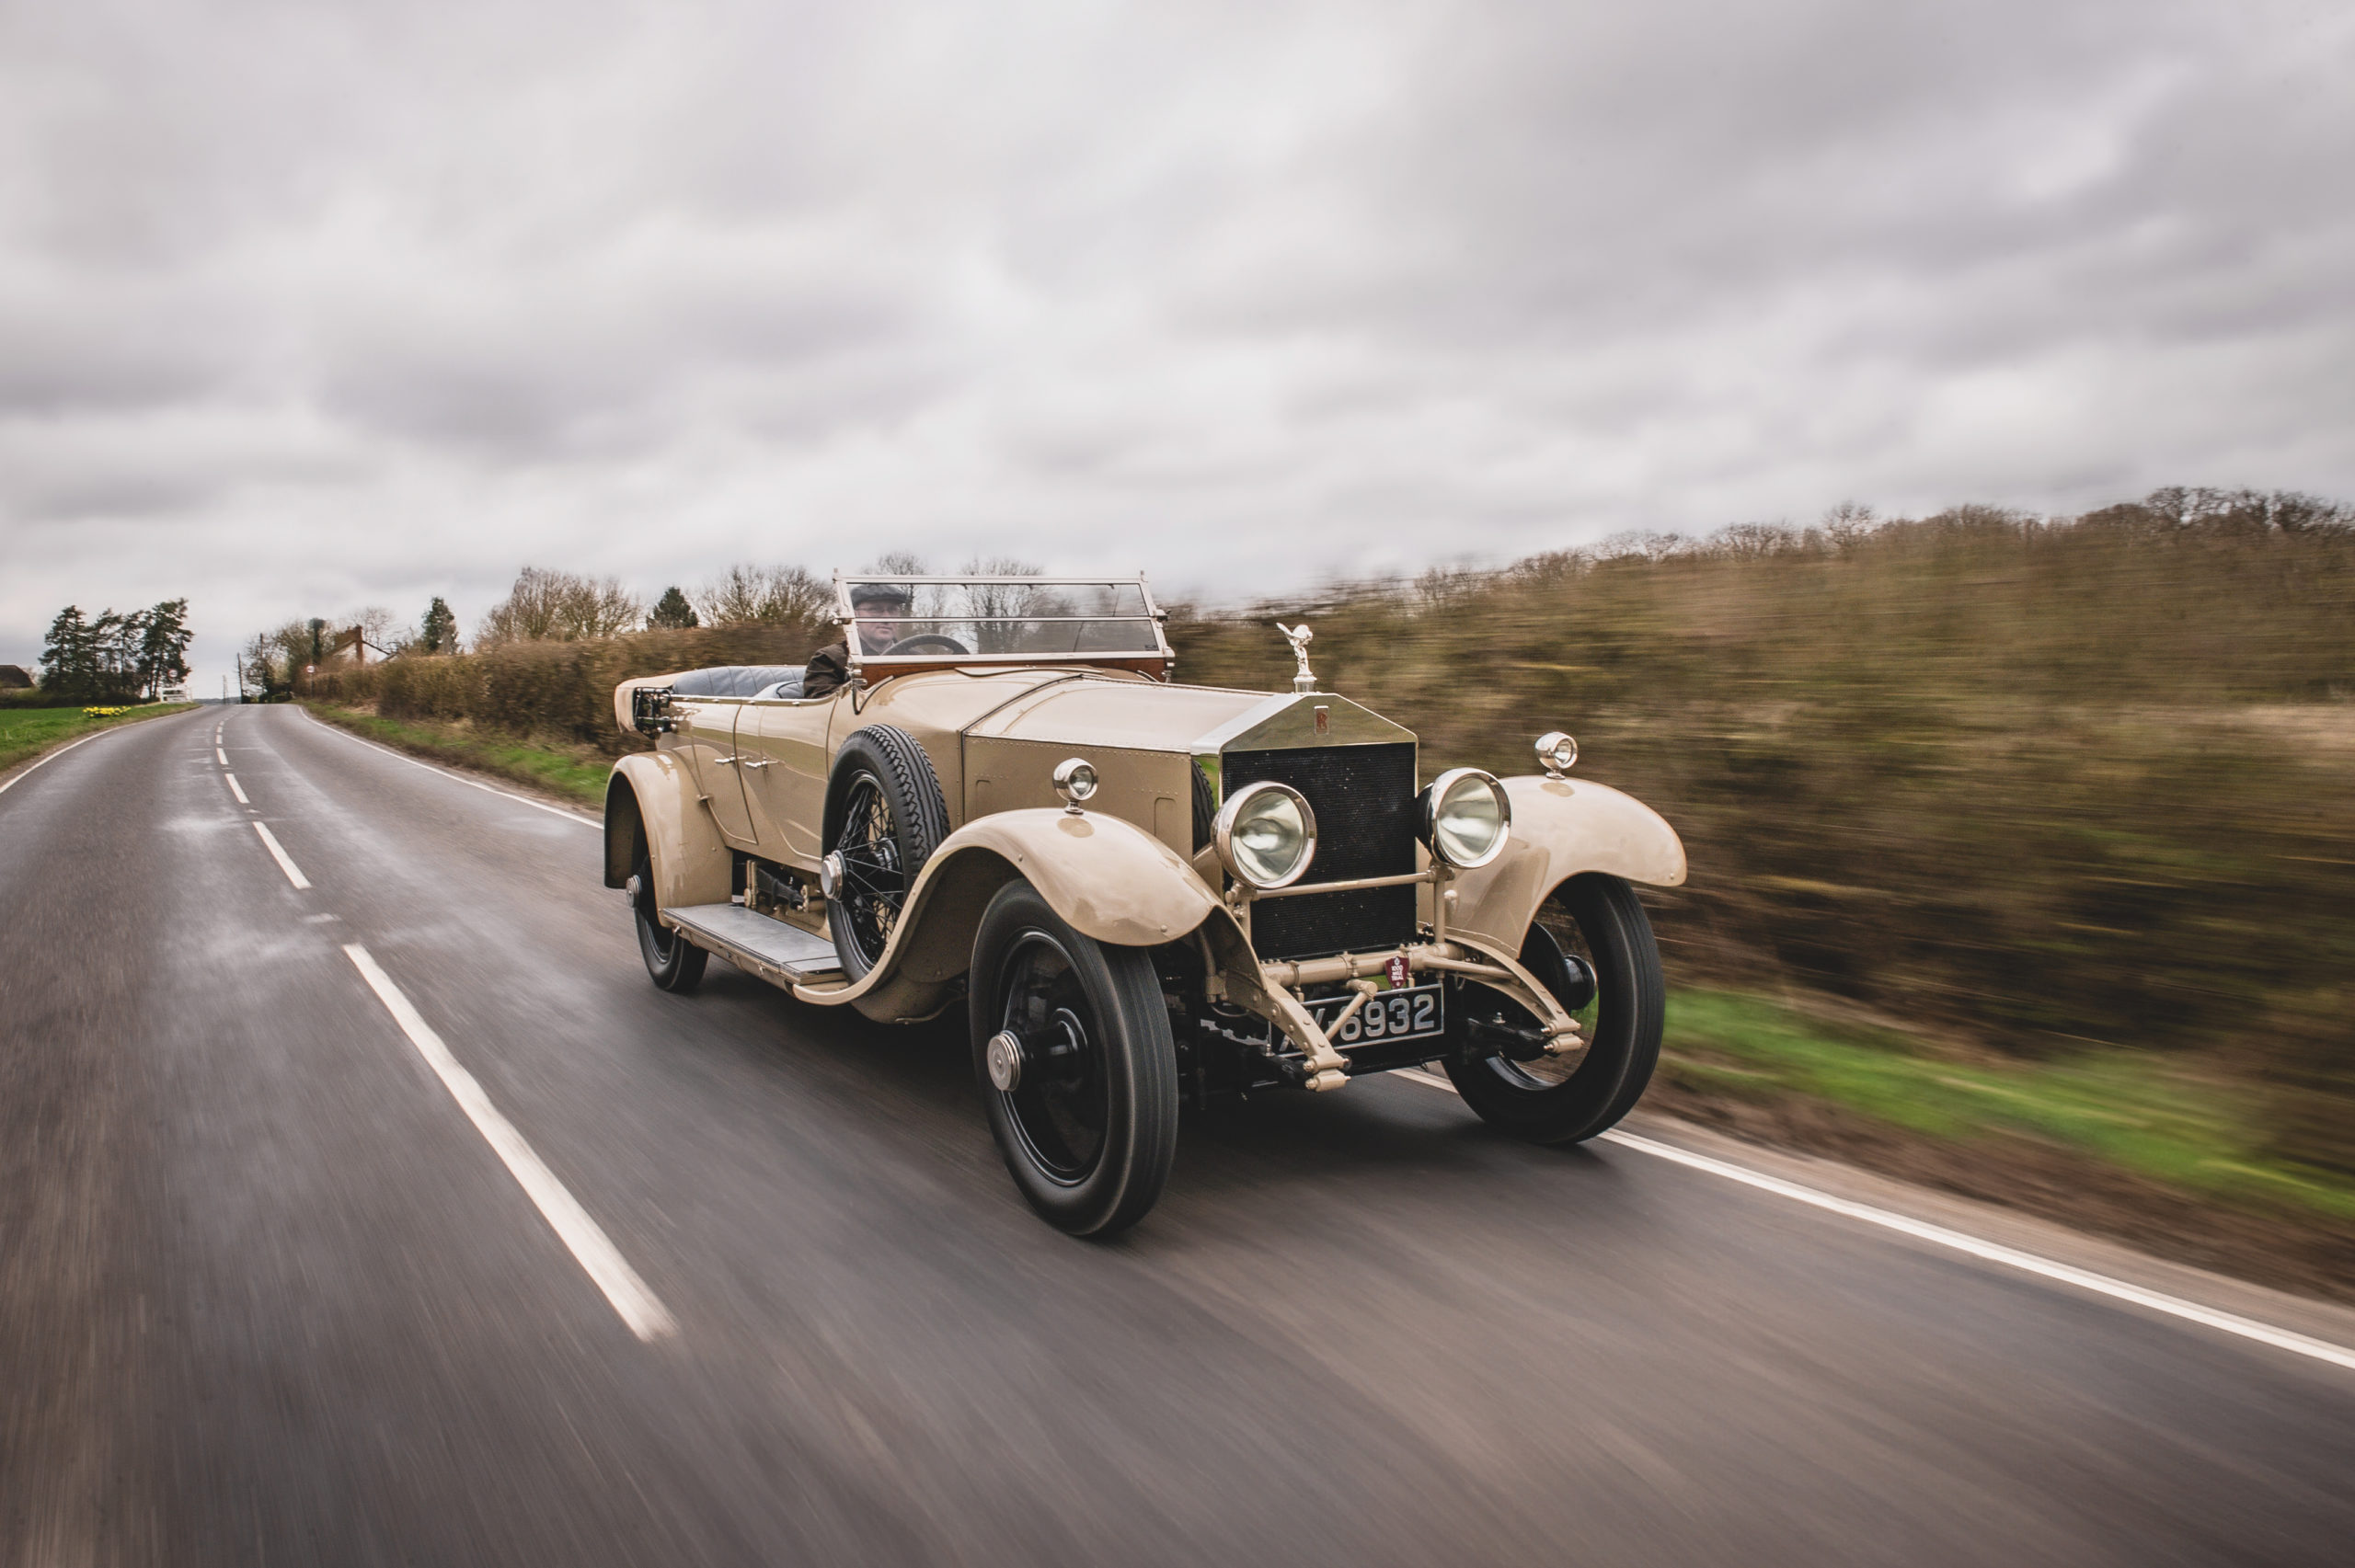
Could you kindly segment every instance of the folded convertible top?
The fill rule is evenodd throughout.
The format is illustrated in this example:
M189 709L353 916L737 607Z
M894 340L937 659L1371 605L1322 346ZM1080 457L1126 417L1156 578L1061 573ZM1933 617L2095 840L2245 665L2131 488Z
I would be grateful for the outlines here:
M761 695L793 697L800 695L804 669L798 665L713 667L682 673L671 684L672 692L678 696L728 697L751 697ZM787 690L772 691L782 684Z

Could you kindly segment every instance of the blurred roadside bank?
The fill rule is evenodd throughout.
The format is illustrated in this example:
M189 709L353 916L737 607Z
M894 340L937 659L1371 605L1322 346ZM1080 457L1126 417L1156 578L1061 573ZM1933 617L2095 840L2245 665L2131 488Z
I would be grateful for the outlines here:
M1686 840L1693 880L1650 898L1674 993L1668 1059L1651 1104L2031 1208L2270 1281L2355 1298L2355 513L2295 495L2170 491L2072 520L2042 520L1982 508L1890 523L1841 516L1816 529L1734 528L1703 541L1637 535L1488 570L1338 584L1244 612L1178 607L1169 628L1184 681L1280 689L1292 661L1270 621L1307 617L1319 681L1416 729L1427 773L1461 763L1523 773L1535 734L1559 726L1580 739L1580 771L1659 807ZM626 749L607 705L614 681L701 663L794 661L823 638L811 623L494 647L321 673L304 694L345 708L542 749L577 767Z

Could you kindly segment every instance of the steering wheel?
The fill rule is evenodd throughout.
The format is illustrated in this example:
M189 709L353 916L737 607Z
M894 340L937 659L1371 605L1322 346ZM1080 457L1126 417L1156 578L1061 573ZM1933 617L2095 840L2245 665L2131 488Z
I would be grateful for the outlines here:
M940 634L921 634L902 639L887 647L881 657L928 652L940 652L954 655L968 655L971 650L954 638Z

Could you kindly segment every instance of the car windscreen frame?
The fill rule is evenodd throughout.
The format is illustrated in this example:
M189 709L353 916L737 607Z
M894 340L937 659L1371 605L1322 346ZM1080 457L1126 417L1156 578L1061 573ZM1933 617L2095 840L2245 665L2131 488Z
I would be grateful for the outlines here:
M1166 618L1143 576L936 575L835 572L833 623L842 631L854 680L870 682L903 674L947 669L1070 667L1120 669L1166 679L1175 658L1165 631ZM990 648L968 643L964 652L928 648L894 655L866 654L857 630L861 624L890 620L905 637L926 635L932 627L995 625L1022 628L1017 638L1032 646ZM891 616L861 616L848 597L854 586L884 582L911 595L909 611ZM1089 589L1134 596L1133 607L1124 603L1110 612L1062 614L1059 591ZM1083 641L1090 627L1128 629L1127 646L1059 648L1045 646L1065 626L1073 627L1073 642ZM931 613L951 591L967 594L958 614ZM925 604L926 590L932 590L933 604Z

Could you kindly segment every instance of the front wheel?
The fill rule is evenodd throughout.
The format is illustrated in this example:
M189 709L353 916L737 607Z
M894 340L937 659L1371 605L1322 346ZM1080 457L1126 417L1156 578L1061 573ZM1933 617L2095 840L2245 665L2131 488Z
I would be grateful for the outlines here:
M1143 951L1102 944L1069 927L1028 882L1017 880L1005 886L987 907L977 935L969 990L974 1063L994 1139L1017 1187L1044 1219L1074 1236L1109 1236L1139 1221L1157 1201L1174 1159L1179 1106L1174 1045L1159 978Z
M1639 1100L1656 1068L1664 1022L1664 986L1656 941L1634 888L1619 877L1590 873L1565 882L1542 907L1519 956L1579 1020L1588 1047L1569 1060L1542 1056L1525 1062L1502 1054L1485 1055L1469 1044L1470 1025L1482 1017L1524 1029L1537 1023L1522 1008L1487 988L1466 984L1456 1009L1446 1073L1467 1104L1492 1126L1537 1143L1558 1144L1590 1139L1618 1123Z

